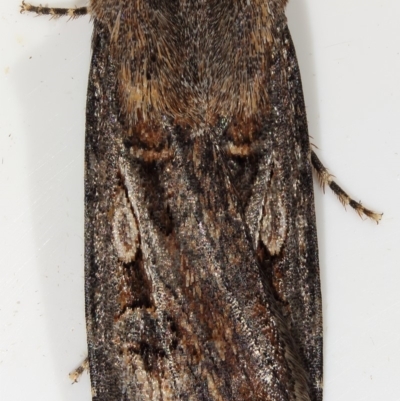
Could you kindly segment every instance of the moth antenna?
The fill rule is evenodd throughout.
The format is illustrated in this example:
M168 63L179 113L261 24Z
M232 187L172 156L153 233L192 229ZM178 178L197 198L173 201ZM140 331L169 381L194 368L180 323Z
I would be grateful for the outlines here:
M40 5L36 6L24 2L26 1L22 1L21 8L20 12L32 12L38 15L49 15L53 18L57 18L65 16L69 17L71 19L75 19L90 13L89 11L89 7L64 8L45 7Z
M357 202L353 199L333 180L334 176L328 172L326 168L319 159L314 151L312 149L311 154L311 161L314 168L317 174L318 179L321 186L324 191L325 185L328 185L344 206L349 205L358 213L361 218L364 215L370 218L378 223L381 219L383 214L377 213L370 210L364 207L361 203Z

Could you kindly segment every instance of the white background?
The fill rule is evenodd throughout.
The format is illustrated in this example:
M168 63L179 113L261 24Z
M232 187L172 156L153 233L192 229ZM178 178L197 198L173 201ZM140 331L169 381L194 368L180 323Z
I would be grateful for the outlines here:
M301 67L311 136L321 158L344 188L367 206L385 213L379 225L360 219L350 208L346 211L328 189L326 195L315 185L324 309L325 401L400 400L400 134L400 0L293 0L288 9L288 16ZM88 17L73 21L58 20L19 14L18 0L1 0L0 8L0 400L90 401L89 377L85 374L79 384L71 385L67 375L86 356L83 279L83 170L85 98L90 55L91 24ZM74 5L53 1L52 5Z

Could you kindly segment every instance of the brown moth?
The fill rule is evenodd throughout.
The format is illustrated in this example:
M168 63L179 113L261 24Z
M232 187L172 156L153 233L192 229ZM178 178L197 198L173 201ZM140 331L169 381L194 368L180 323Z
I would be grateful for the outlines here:
M381 218L348 197L335 183L310 147L300 74L285 15L286 0L91 0L87 8L63 9L22 4L22 11L74 18L89 13L94 21L93 50L87 97L85 204L85 275L88 358L94 400L99 401L267 401L318 401L322 399L322 313L312 175L312 164L323 186L327 183L343 202L377 221Z

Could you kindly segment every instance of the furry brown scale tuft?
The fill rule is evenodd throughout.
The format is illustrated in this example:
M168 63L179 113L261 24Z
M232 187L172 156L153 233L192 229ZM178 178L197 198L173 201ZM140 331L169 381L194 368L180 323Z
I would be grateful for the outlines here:
M136 0L122 2L110 0L93 0L91 6L94 18L108 27L111 37L110 51L118 64L119 88L126 116L133 124L141 120L160 119L162 115L171 116L179 125L194 127L215 125L219 117L234 116L245 123L257 118L268 110L269 104L267 93L271 52L277 33L274 19L283 14L283 1L246 0L230 1L213 0L205 1L186 0L157 2Z

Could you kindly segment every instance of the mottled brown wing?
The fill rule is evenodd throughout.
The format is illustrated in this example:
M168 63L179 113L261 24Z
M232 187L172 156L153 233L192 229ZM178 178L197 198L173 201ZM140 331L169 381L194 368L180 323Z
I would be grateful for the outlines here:
M171 118L132 127L124 118L118 98L118 79L109 49L110 31L95 20L92 67L89 79L86 148L86 310L91 381L95 401L181 400L202 401L321 400L321 314L317 250L308 139L300 80L293 48L285 23L280 26L281 36L271 60L270 110L261 111L261 124L246 128L232 116L202 130L178 127Z

